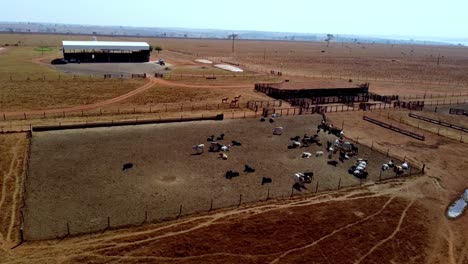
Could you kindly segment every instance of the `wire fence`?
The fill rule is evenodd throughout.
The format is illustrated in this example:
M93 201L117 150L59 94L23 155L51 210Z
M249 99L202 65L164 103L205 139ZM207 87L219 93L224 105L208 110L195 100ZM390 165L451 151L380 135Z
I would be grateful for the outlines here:
M245 108L246 104L234 103L236 104L224 103L217 104L199 103L168 103L166 104L161 104L145 106L124 106L101 108L95 108L79 110L79 109L48 110L25 112L4 112L0 114L0 121L37 119L56 118L77 117L109 116L144 114L173 113L180 113L196 111L231 110Z
M349 189L368 184L383 183L397 179L419 175L422 173L420 169L415 167L410 166L409 171L403 175L398 176L390 172L382 172L378 175L374 175L372 183L365 180L349 181L342 177L338 177L331 182L330 177L324 178L313 177L306 190L298 190L293 186L289 187L284 185L282 188L263 188L254 192L227 194L222 197L214 198L205 197L201 198L199 196L196 203L190 202L177 204L173 203L164 203L164 208L152 209L141 211L130 211L125 214L94 217L92 221L74 219L63 222L61 226L54 230L55 237L28 237L27 233L22 241L51 238L65 239L69 237L90 233L104 233L113 229L142 226L148 224L160 223L166 221L171 221L197 214L209 214L221 209L236 208L254 205L255 203L275 200L298 199L319 193ZM406 159L408 163L410 159Z
M420 122L414 122L408 117L402 113L399 113L399 117L391 113L384 114L377 112L373 112L378 115L386 118L393 121L415 128L426 131L430 133L448 138L454 140L458 141L461 143L468 143L466 140L467 137L461 132L455 131L449 128L443 127L438 126L434 124L427 124L421 125Z

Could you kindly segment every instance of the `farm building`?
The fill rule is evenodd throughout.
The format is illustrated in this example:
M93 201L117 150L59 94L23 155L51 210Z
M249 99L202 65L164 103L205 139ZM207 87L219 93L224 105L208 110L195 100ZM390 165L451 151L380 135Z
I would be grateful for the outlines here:
M64 59L68 61L87 62L148 62L150 58L150 47L148 43L144 42L131 42L97 41L63 41L63 51Z
M305 105L337 103L342 103L365 102L369 101L369 83L359 84L353 84L349 82L339 81L318 81L316 82L306 82L308 83L296 82L268 83L263 83L255 84L255 90L262 92L271 97L277 99L281 99L289 102L294 105L304 106Z

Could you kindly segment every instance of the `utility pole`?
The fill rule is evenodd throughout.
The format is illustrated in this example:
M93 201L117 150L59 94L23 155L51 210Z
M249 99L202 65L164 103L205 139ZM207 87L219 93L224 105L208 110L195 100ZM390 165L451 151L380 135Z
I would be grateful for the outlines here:
M239 36L236 34L233 33L227 37L233 38L232 39L232 53L236 52L235 51L235 39Z

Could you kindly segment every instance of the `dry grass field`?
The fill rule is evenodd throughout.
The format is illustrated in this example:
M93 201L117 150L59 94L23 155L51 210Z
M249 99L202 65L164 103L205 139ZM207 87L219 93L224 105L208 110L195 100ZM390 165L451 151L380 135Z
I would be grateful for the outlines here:
M0 112L36 110L56 108L94 103L119 96L135 89L147 83L142 80L104 80L101 78L91 78L85 77L74 79L69 76L61 74L49 67L33 62L33 60L41 57L41 52L36 51L31 47L13 47L0 54ZM54 55L58 52L53 51Z
M269 198L282 198L290 196L293 183L292 174L311 170L315 173L314 180L303 193L330 190L359 184L359 180L346 172L356 158L338 164L337 168L326 164L327 157L304 159L300 157L303 151L315 152L327 148L315 146L291 150L287 149L291 137L306 133L312 136L321 119L320 114L297 117L283 117L274 124L262 123L255 119L195 122L178 124L163 124L137 127L111 128L55 132L41 132L33 134L29 177L26 185L25 238L31 240L55 238L65 235L68 221L71 234L102 230L107 226L108 215L114 227L139 224L145 219L145 210L148 214L148 221L158 221L177 216L181 204L185 214L209 210L211 198L215 209L239 204L239 194L244 202L265 200L269 191ZM217 153L205 153L201 155L193 155L192 145L206 143L208 135L226 133L226 144L233 140L243 142L241 147L232 147L227 161L219 159ZM380 165L390 158L362 146L359 157L369 159L369 183L379 180ZM230 169L241 172L241 176L232 180L224 179L224 173ZM272 136L272 129L279 125L285 128L284 136ZM246 163L258 170L251 174L242 173ZM321 133L322 142L334 141L336 137ZM274 179L272 184L261 186L262 176ZM132 162L135 168L122 172L122 164ZM383 172L380 178L387 179L395 176L393 172Z
M0 85L2 92L0 95L0 112L38 110L58 108L90 104L99 102L125 94L143 85L147 82L143 80L127 80L123 81L117 80L53 80L51 81L22 81L2 82Z
M238 209L220 209L192 216L184 216L194 206L187 204L180 219L163 223L48 241L26 242L14 249L10 249L19 241L18 206L10 202L2 204L0 263L140 263L144 262L171 263L421 263L461 264L468 263L468 242L466 214L456 221L445 218L446 207L467 187L467 144L428 132L434 125L418 123L400 126L427 136L424 143L361 120L363 115L344 111L327 115L336 124L345 124L345 134L364 145L377 147L426 164L426 176L401 179L379 184L370 182L365 186L258 203L244 204ZM166 104L200 104L217 103L222 98L242 94L242 101L253 99L268 100L265 95L253 92L253 83L285 80L338 79L371 82L371 92L404 96L437 96L458 99L468 92L468 55L466 47L359 44L316 43L236 40L236 53L231 53L231 42L226 40L119 38L100 38L100 40L141 40L163 47L164 52L152 54L152 59L164 58L171 66L164 80L154 81L154 86L116 101L111 101L102 109L160 107ZM0 44L21 42L21 48L10 47L0 53L0 97L4 111L63 107L106 100L136 88L138 84L126 84L113 91L109 84L104 95L88 77L62 84L46 80L59 77L57 71L47 66L48 61L59 54L58 47L63 39L87 40L82 36L0 34ZM148 190L157 182L158 195L183 192L178 187L177 179L184 179L185 183L196 180L176 175L175 185L167 181L174 179L162 173L171 171L186 174L187 169L178 169L154 157L158 150L145 140L161 134L162 131L138 135L123 134L119 145L80 136L80 142L90 140L87 144L74 146L97 158L79 157L78 161L104 160L114 154L100 152L102 147L121 150L122 155L147 153L147 164L155 163L152 168L136 165L134 178L120 178L120 171L114 174L106 163L95 167L96 178L101 184L112 186L122 181L118 190L126 195L114 196L115 190L103 189L102 194L82 178L60 177L55 172L51 176L60 178L58 182L46 181L39 188L55 190L44 199L44 205L67 222L68 203L83 209L87 204L74 202L82 190L108 196L110 202L123 204L113 211L89 197L87 201L96 218L85 220L101 229L107 222L97 218L100 212L122 215L122 223L132 217L119 211L134 207L136 194L144 200L155 190ZM5 201L19 201L18 190L12 182L22 182L24 155L14 153L24 153L27 142L23 134L0 134L0 183ZM0 121L1 128L27 127L31 124L76 123L86 121L187 116L218 113L220 109L192 111L186 108L181 112L93 116L87 117L44 118L32 117L25 120ZM181 141L178 132L164 134L164 138L180 141L179 152L169 152L183 164L188 160L199 159L206 167L191 165L196 173L213 175L228 168L215 168L215 165L228 166L209 154L196 157L179 155L189 154L191 145L202 142L210 132L185 131L188 135ZM272 147L252 150L245 154L243 146L233 151L228 161L241 165L252 155L270 150L267 156L295 165L279 167L271 174L275 183L280 183L280 172L303 168L297 153ZM244 199L260 197L258 179L243 175L229 183L222 177L205 183L205 193L224 187L233 199L226 198L226 203L237 204L239 191L247 190ZM52 155L55 166L47 169L45 161L39 172L48 176L48 171L62 171L62 175L83 174L94 167L81 165L81 173L70 159L78 155L71 150L60 157ZM199 58L237 63L247 72L234 75L194 61ZM331 172L327 165L316 164L319 176L333 183L341 173L341 167ZM419 113L464 124L463 117L452 117L445 114L446 108L440 107L439 113ZM49 147L63 153L59 138L48 137ZM238 138L245 142L250 130L240 124ZM180 197L173 198L172 217L178 214ZM35 93L34 86L45 87L35 94L39 102L35 102L24 93ZM39 46L51 46L54 51L41 53L33 50ZM158 180L146 185L136 180L150 178L152 174ZM383 110L382 115L370 114L381 120L399 123L386 117ZM68 169L56 162L66 158L71 165ZM17 87L13 83L24 85L22 95L13 91ZM269 75L270 70L283 71L283 77ZM261 172L268 173L263 163L255 167ZM9 76L13 71L19 79L9 82ZM391 110L390 114L403 116L408 113ZM206 210L210 202L193 199L200 202ZM148 202L145 207L154 209L159 205ZM15 163L12 174L3 172ZM121 165L117 157L108 164ZM111 217L111 225L118 225L117 218ZM133 216L141 222L145 216L140 214ZM72 223L69 231L76 232L77 225ZM265 164L274 167L279 165L269 160ZM53 211L55 203L65 209ZM233 109L241 116L246 109ZM29 81L22 81L28 74L34 77ZM75 195L64 195L60 187ZM73 87L74 93L67 93L67 86ZM206 76L214 76L217 80L207 80ZM255 120L253 128L261 124ZM130 142L141 142L131 147ZM63 74L62 79L72 78Z

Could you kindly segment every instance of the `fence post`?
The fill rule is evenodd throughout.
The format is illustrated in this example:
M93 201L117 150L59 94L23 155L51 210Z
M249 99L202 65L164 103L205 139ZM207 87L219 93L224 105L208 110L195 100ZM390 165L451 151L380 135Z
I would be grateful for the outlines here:
M242 201L242 194L240 194L239 199L238 207L241 205Z
M379 182L383 181L382 180L382 170L380 170L379 178Z
M341 186L341 178L340 176L338 184L338 188L337 189L339 190Z
M267 202L269 200L269 196L270 190L268 187L266 200Z
M389 149L387 149L387 154L386 154L388 158L389 156Z
M319 181L317 180L316 188L315 193L319 192L318 191L319 185Z
M177 219L180 218L180 217L182 213L182 203L180 206L179 213L177 217Z
M211 199L210 202L210 207L209 212L211 212L213 208L213 199Z
M147 223L148 219L148 211L145 211L145 218L142 224L143 224Z

